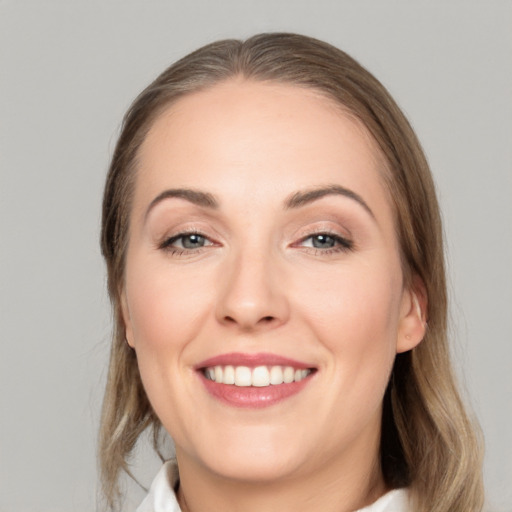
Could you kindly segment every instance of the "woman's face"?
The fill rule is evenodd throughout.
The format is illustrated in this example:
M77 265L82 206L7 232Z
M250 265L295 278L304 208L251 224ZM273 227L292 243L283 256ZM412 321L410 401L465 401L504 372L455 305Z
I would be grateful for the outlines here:
M123 308L128 343L135 348L143 384L154 410L175 442L180 466L201 468L224 477L251 480L270 480L356 467L364 461L374 463L378 454L382 400L396 353L412 348L421 338L421 319L411 294L404 286L392 209L382 178L385 167L364 128L322 96L294 86L232 80L179 100L156 120L140 150L127 254Z

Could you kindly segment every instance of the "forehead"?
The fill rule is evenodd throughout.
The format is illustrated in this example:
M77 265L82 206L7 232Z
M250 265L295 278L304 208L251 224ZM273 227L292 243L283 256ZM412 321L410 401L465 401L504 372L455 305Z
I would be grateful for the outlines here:
M140 149L136 197L144 196L149 200L166 188L177 187L207 188L211 193L222 195L236 192L238 196L265 197L287 194L292 189L306 188L320 184L339 184L365 196L383 196L385 165L374 141L360 121L348 113L331 99L316 91L291 85L249 81L240 79L227 81L200 92L187 95L172 105L156 119Z

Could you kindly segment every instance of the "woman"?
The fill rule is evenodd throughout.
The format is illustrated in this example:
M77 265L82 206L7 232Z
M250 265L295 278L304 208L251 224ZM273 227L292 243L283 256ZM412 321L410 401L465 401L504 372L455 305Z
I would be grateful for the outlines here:
M481 448L456 389L446 339L446 294L440 217L431 175L419 144L406 119L380 83L348 55L322 42L294 34L263 34L244 41L223 41L201 48L170 67L138 97L127 114L107 179L103 209L102 246L116 322L102 419L100 452L104 489L109 506L116 507L118 476L142 431L152 428L156 447L162 426L175 442L177 463L167 462L138 511L279 510L368 511L478 511L482 508Z

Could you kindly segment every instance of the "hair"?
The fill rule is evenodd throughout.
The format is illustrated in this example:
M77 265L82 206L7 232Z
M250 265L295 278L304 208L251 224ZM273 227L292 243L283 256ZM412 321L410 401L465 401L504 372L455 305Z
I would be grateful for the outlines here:
M415 348L397 356L384 398L380 455L382 474L389 489L408 486L416 512L477 512L483 507L482 450L479 430L468 416L456 385L447 338L447 296L441 219L432 176L420 143L405 116L380 82L349 55L322 41L295 34L276 33L256 35L244 41L224 40L207 45L181 59L166 70L137 97L126 114L107 177L103 201L101 245L108 271L108 288L113 308L114 325L108 376L103 404L99 444L99 457L103 492L109 509L115 510L120 498L119 480L122 470L131 475L128 460L139 437L147 428L153 435L153 446L158 452L161 424L152 409L140 379L135 352L127 346L120 302L123 284L131 207L139 149L154 121L164 110L185 95L206 89L226 80L237 78L285 84L311 89L325 95L362 123L371 135L386 163L384 175L394 210L406 285L413 287L415 282L421 282L427 298L428 327L423 341Z

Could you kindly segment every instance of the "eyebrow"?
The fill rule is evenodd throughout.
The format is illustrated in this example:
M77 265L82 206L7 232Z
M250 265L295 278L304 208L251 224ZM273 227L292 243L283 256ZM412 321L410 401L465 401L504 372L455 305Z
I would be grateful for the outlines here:
M152 200L147 209L144 217L147 218L151 210L159 203L166 199L173 198L179 198L184 199L196 205L212 209L219 209L219 204L212 194L209 193L191 189L185 189L181 188L179 189L169 189L164 191Z
M285 202L285 208L290 209L294 209L299 208L330 195L340 195L356 201L360 205L375 219L374 213L360 195L351 190L339 185L329 185L327 186L296 192L289 197ZM158 203L170 198L177 198L184 199L199 206L211 209L219 209L219 203L211 193L201 191L192 189L179 188L165 190L152 200L147 209L145 215L146 219L150 212Z
M361 196L353 191L344 187L337 185L328 185L328 186L297 192L292 195L285 203L286 208L292 209L299 208L329 195L340 195L356 201L360 205L367 211L374 220L375 216L371 209Z

